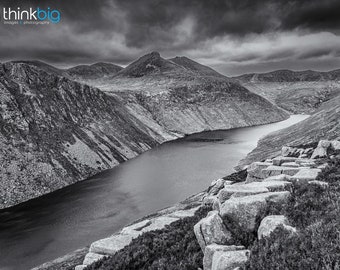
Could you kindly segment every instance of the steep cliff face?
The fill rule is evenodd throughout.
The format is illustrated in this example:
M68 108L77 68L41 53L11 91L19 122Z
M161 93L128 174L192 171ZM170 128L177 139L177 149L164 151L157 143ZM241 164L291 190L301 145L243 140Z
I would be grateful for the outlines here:
M264 99L250 92L241 86L228 83L215 83L207 82L198 85L178 87L159 93L127 92L117 93L118 95L122 96L126 106L132 115L149 126L151 122L154 126L158 125L170 132L177 134L190 134L207 130L228 129L248 126L259 125L285 119L287 118L287 114L280 110ZM146 115L149 119L144 119Z
M0 208L7 207L52 191L88 177L103 170L110 168L141 153L165 141L177 138L187 134L205 130L224 129L263 124L286 119L288 115L264 99L250 92L242 86L231 82L222 75L214 77L198 73L162 58L157 54L153 53L137 61L126 70L100 80L90 79L94 86L100 81L99 86L107 85L101 89L76 82L64 76L64 72L43 63L11 62L0 65L0 184Z
M305 120L290 127L270 134L260 140L256 148L252 152L248 154L246 158L240 162L239 166L240 168L256 160L267 159L265 158L276 156L280 151L281 147L285 145L290 146L304 145L310 143L319 141L321 139L329 139L331 140L340 138L340 96L338 96L322 105L317 112Z
M281 70L260 74L248 74L237 77L235 79L248 89L255 93L264 97L280 107L292 113L303 113L310 114L316 111L320 107L322 103L326 102L331 99L340 94L340 70L336 70L328 72L304 71L297 72L288 70Z
M165 140L173 137L158 134L154 132L130 114L118 98L113 95L109 96L98 90L46 72L30 65L14 63L9 63L1 66L0 77L0 108L1 112L0 117L1 132L0 137L0 151L1 175L0 203L2 207L11 205L56 189L85 178L98 172L112 167L152 147Z
M210 68L202 65L185 57L177 57L167 60L161 57L159 53L153 52L138 59L116 75L101 82L93 82L95 86L108 93L114 93L122 97L131 114L147 125L167 130L176 134L188 134L206 130L225 129L270 123L287 118L287 114L263 98L253 93Z

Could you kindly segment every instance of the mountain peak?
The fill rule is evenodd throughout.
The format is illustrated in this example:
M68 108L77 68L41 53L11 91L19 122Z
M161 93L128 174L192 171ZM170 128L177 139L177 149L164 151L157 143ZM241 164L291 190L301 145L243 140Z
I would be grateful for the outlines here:
M121 75L131 77L141 77L150 74L157 74L172 70L178 69L177 65L161 57L159 53L154 51L141 57L137 60L133 62L118 74Z
M155 51L150 52L152 53L146 54L148 55L156 57L161 57L159 52Z
M170 61L185 68L186 69L194 72L197 73L202 76L207 76L224 77L224 76L213 69L207 66L201 64L187 57L183 56L177 56L168 60Z

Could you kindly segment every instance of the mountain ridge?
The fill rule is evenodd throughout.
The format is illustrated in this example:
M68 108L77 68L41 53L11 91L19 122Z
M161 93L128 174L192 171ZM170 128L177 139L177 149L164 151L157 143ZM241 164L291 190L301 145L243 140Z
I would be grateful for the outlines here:
M259 141L257 147L246 156L246 158L240 161L238 168L243 168L244 165L247 165L254 161L272 157L278 154L283 146L293 146L304 145L317 142L322 139L335 140L340 140L340 96L338 96L325 103L312 115L306 119L292 126L267 135Z
M165 141L178 138L191 133L201 132L206 130L225 129L264 124L285 119L289 116L263 98L249 91L240 85L221 79L200 80L200 76L191 73L189 80L175 78L176 84L170 87L165 80L166 91L160 91L157 79L153 82L155 90L152 94L147 90L140 89L138 85L133 87L138 89L110 92L58 75L52 70L43 70L47 66L38 67L34 65L16 62L8 62L0 66L0 109L1 113L0 124L0 159L2 166L0 172L2 179L0 183L0 207L4 208L36 197L84 179L106 169L111 168ZM126 79L129 83L138 81L140 86L144 84L145 77ZM154 77L146 76L152 82ZM194 83L190 82L191 78L195 79ZM116 88L121 88L119 83Z
M335 80L340 78L340 69L336 69L328 71L319 71L309 70L295 71L287 69L280 69L272 71L261 73L248 73L233 77L234 79L246 82L254 81L277 82L277 81L282 82L310 81L325 80Z

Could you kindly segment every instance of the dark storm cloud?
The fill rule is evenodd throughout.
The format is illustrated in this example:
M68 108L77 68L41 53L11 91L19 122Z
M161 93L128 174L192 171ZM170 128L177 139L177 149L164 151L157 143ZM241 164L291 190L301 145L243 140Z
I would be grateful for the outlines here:
M231 0L97 0L0 0L0 7L51 7L61 11L61 21L58 25L38 26L11 26L0 23L0 60L19 59L38 59L56 63L71 64L102 61L109 61L121 64L126 64L142 54L154 50L160 51L164 56L186 55L212 65L224 59L225 63L231 62L246 63L260 61L277 61L291 57L300 60L325 56L338 56L337 50L340 18L337 13L340 8L339 0ZM331 44L323 47L317 36L311 39L314 45L310 47L303 43L301 36L310 34L323 35L322 32L332 33L322 41ZM304 53L291 46L284 46L289 42L302 47L307 46ZM272 39L280 40L271 44ZM293 43L298 39L300 43ZM272 37L272 33L278 34Z
M290 29L298 27L303 27L316 30L330 30L339 31L340 23L340 18L339 14L340 8L340 1L336 0L310 1L303 0L301 1L294 1L289 7L289 11L283 19L283 27Z
M170 1L166 0L146 0L140 1L126 0L124 1L116 1L118 6L126 12L129 30L126 36L128 44L134 46L143 46L151 40L155 40L159 37L156 35L171 28L188 15L194 18L196 24L194 29L195 35L195 40L200 40L230 34L237 36L243 36L250 33L262 33L270 31L300 28L304 28L312 31L321 29L330 31L339 30L340 16L339 17L340 4L340 0L297 0L293 1L271 0L221 0L209 1L203 0L199 1L195 0L174 0ZM167 38L171 40L171 36L160 36L160 38Z

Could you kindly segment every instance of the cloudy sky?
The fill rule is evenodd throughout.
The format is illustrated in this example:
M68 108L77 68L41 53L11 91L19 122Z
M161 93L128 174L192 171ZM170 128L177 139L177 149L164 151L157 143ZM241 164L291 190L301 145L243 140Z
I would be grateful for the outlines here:
M38 59L61 67L84 63L91 63L102 61L125 65L142 55L151 51L159 51L163 57L186 56L210 66L227 75L235 75L243 73L268 71L276 69L288 69L301 70L305 69L328 70L340 68L340 0L334 0L126 0L0 0L2 14L2 7L51 7L61 11L61 23L51 25L6 25L0 22L0 61L19 59Z

